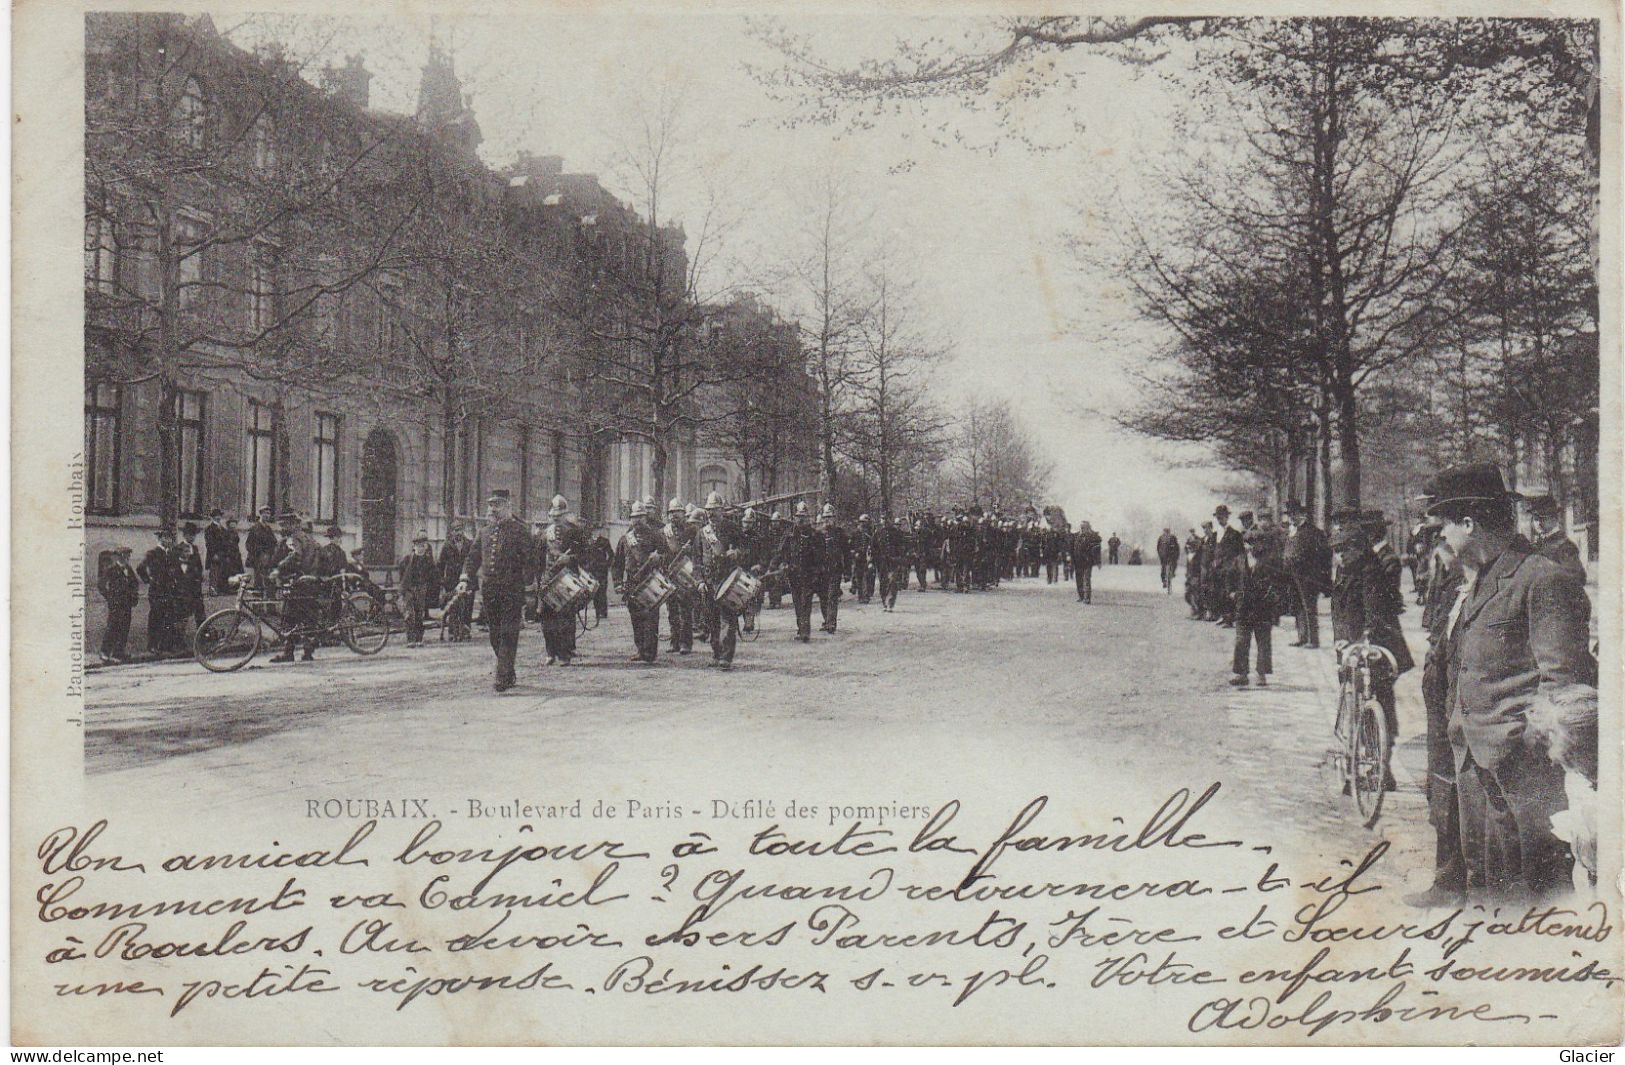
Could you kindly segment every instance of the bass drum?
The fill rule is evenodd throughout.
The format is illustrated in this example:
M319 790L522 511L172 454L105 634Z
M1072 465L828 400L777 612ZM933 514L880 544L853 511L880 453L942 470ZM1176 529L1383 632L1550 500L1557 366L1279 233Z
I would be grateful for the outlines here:
M628 602L650 611L656 610L677 590L676 585L663 571L654 568L638 584L629 590L626 597Z

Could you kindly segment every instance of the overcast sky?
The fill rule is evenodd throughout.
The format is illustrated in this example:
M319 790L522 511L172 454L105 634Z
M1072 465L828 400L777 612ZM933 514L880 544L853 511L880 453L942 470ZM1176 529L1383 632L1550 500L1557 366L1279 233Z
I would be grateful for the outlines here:
M982 142L997 128L949 100L934 104L926 117L888 121L860 133L817 125L785 126L786 109L772 101L745 67L776 60L735 14L638 14L577 9L488 17L346 21L335 27L277 21L244 28L226 17L218 25L244 42L269 33L336 59L358 51L374 73L372 106L405 113L415 109L419 74L433 33L451 52L484 134L481 156L494 168L508 164L520 150L565 156L566 170L594 172L627 200L634 196L618 165L639 100L674 90L683 93L689 175L678 187L676 208L693 234L703 213L702 183L720 181L726 211L737 219L713 277L771 276L807 215L804 190L822 168L847 172L874 235L885 234L916 278L920 316L953 353L943 372L942 401L951 404L966 396L1007 397L1054 468L1052 495L1074 521L1085 516L1109 533L1138 505L1160 526L1182 514L1181 533L1211 510L1222 474L1176 468L1166 447L1115 430L1108 415L1134 399L1125 369L1143 363L1156 338L1136 321L1110 273L1083 265L1066 247L1065 234L1101 240L1102 216L1118 210L1156 211L1156 164L1178 148L1171 122L1186 109L1183 90L1162 74L1079 53L1063 61L1085 75L1080 85L1024 101L1016 118L1021 136L1053 147L1036 152L1009 138L994 151L934 144L928 126L943 123ZM965 24L917 18L853 19L849 15L797 20L792 27L842 58L883 49L896 37L962 33Z

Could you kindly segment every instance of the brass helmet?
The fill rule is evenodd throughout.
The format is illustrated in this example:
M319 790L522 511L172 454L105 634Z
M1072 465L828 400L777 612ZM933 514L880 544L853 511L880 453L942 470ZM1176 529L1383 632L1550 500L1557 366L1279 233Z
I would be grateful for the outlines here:
M646 517L647 509L645 502L641 500L633 500L631 508L631 517L636 518Z
M552 498L548 514L555 518L563 516L569 512L569 505L567 499L561 494L557 494Z
M678 497L672 497L668 503L666 510L667 515L686 513L683 502Z
M716 491L711 491L708 496L705 503L705 510L718 510L722 509L724 505L720 493Z

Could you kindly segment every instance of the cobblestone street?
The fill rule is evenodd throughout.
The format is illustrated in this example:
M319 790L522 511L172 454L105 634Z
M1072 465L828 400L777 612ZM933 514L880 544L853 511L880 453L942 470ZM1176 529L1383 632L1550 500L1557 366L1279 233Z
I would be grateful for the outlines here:
M1276 673L1268 690L1227 687L1231 631L1186 619L1182 599L1161 593L1155 568L1118 566L1099 571L1093 605L1078 604L1070 587L1023 579L983 594L908 591L894 614L844 599L839 635L797 644L790 609L764 612L762 638L742 646L732 674L704 669L707 648L648 667L626 662L631 640L623 610L581 640L584 657L568 669L544 669L540 633L528 628L521 647L519 688L499 697L489 691L490 651L483 641L409 649L396 641L373 659L325 648L315 664L272 665L264 655L238 674L213 675L188 662L101 670L89 680L85 763L93 789L137 809L260 807L321 796L440 795L453 815L464 796L494 801L572 798L586 788L635 797L639 788L743 798L811 785L866 802L889 780L905 792L888 798L941 802L948 779L968 803L980 772L990 792L1027 791L1091 801L1133 778L1143 801L1145 772L1197 791L1220 780L1219 815L1326 857L1358 856L1382 836L1414 882L1431 856L1423 795L1422 717L1415 672L1402 679L1398 782L1374 835L1364 830L1324 764L1337 688L1330 653L1289 648L1290 620L1277 633Z

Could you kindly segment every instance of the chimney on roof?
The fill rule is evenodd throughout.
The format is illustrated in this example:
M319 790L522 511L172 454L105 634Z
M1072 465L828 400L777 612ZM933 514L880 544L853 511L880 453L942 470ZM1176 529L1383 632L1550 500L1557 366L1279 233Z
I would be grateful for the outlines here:
M335 68L330 65L324 69L323 88L338 98L346 100L361 110L369 108L370 96L369 83L373 76L365 67L362 55L349 55L343 67Z

